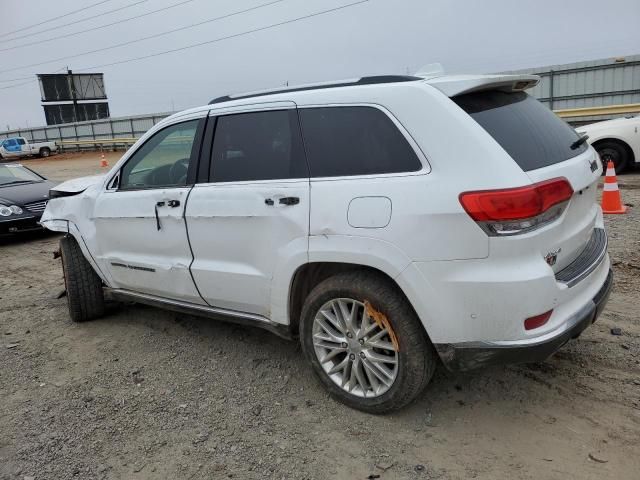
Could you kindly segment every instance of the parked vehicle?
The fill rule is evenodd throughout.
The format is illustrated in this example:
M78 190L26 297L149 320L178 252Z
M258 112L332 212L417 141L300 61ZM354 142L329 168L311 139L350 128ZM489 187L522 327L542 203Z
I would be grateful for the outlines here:
M56 183L50 181L23 165L12 163L0 163L0 235L43 229L39 221L48 201L50 188L55 187Z
M430 380L439 359L451 370L467 370L494 363L542 361L589 326L602 310L612 283L606 236L596 194L601 166L596 154L573 129L524 91L539 82L536 76L433 76L417 77L367 77L357 80L215 99L208 105L173 115L148 131L105 176L74 180L55 187L42 221L48 229L67 233L60 243L71 319L81 321L102 316L105 292L114 297L259 326L287 338L299 337L305 354L322 383L335 398L354 408L377 414L399 408L414 400Z
M58 151L58 148L55 142L42 142L30 143L25 137L12 137L0 142L0 159L15 159L30 156L39 156L44 158L49 156L53 153Z
M620 173L639 164L640 160L640 116L632 116L628 117L615 119L578 127L578 131L589 136L589 142L597 151L604 165L609 161L613 161L615 167L616 173Z

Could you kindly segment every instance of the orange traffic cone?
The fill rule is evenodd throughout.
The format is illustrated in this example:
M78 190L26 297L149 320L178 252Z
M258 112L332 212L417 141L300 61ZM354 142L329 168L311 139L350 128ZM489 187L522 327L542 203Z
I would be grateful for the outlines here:
M110 166L105 158L104 152L103 154L102 152L101 157L100 167L104 168Z
M615 167L613 161L608 161L603 189L602 200L602 211L606 214L622 214L626 213L626 207L622 203L615 173Z

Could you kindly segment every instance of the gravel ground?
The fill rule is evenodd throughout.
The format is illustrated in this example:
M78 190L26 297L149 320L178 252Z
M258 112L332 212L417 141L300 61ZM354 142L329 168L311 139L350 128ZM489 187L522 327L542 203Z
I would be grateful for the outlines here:
M0 241L0 479L327 479L396 479L520 478L527 479L638 479L640 470L640 327L640 173L619 177L624 201L634 206L627 215L606 217L616 279L609 305L597 323L543 364L491 368L464 375L454 375L441 368L421 398L409 408L388 416L373 416L354 411L329 399L305 362L298 345L257 330L185 316L143 306L113 306L103 320L76 325L69 321L65 298L56 298L63 287L61 264L52 257L59 237L48 233ZM101 172L98 154L67 154L24 163L56 180ZM621 335L612 335L611 328L621 328ZM111 164L119 154L109 154Z

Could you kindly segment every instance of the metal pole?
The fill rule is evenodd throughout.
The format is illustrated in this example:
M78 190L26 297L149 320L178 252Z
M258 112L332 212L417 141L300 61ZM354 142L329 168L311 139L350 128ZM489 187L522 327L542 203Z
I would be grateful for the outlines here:
M73 81L72 70L68 69L67 71L68 77L68 81L73 102L74 122L78 122L78 109L77 111L78 104L76 94L75 85Z
M74 129L76 140L77 141L79 141L77 126L76 122L75 124L74 122ZM76 143L77 147L76 149L78 153L80 150L80 146L78 142L77 145Z
M113 128L113 122L110 118L109 120L110 130L111 134L111 138L114 139L115 139L115 136ZM115 151L115 143L113 143L112 146L112 151Z
M554 106L554 70L550 70L550 81L549 106L550 110L553 110Z
M96 139L95 135L95 131L93 122L90 123L92 139L95 141ZM94 144L94 150L97 146L97 144Z

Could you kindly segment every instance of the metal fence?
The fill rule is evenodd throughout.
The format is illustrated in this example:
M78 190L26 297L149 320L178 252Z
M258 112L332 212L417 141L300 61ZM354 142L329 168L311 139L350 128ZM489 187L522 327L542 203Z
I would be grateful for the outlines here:
M565 116L574 125L609 119L620 115L616 110L604 107L620 106L627 105L626 113L640 112L640 54L622 58L599 60L515 71L510 73L529 73L541 76L541 82L529 92L561 116ZM573 109L571 116L564 114Z
M95 149L103 145L108 145L114 148L122 148L130 145L154 125L172 113L155 113L157 114L99 120L32 128L18 129L0 132L0 140L11 137L23 137L31 142L46 141L56 141L66 150Z

